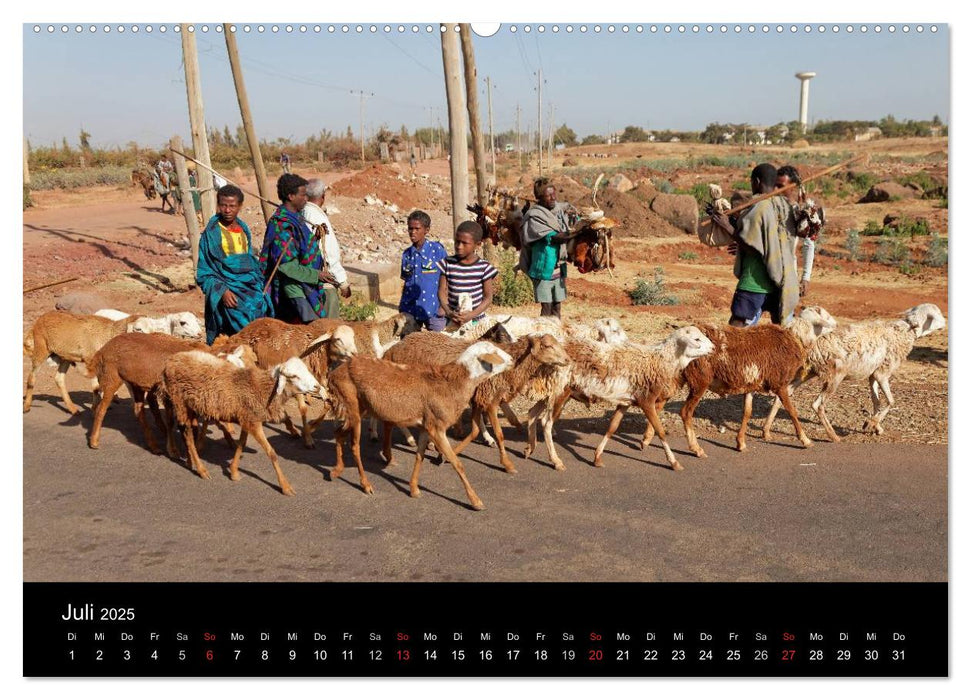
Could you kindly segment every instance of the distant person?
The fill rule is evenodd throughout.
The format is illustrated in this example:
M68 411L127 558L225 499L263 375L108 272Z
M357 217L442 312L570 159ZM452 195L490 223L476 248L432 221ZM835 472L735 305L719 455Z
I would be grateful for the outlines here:
M773 196L758 202L742 214L733 228L725 214L712 214L712 221L735 239L737 248L734 272L738 281L731 305L730 326L743 327L757 324L765 311L769 311L773 323L780 324L788 320L793 314L799 298L799 287L795 263L793 238L796 234L795 216L791 205L784 196ZM753 195L769 194L775 189L777 174L776 167L764 162L752 170L750 182Z
M805 296L808 292L815 255L815 242L820 232L825 219L821 206L817 207L813 201L807 199L805 191L801 186L801 180L795 167L787 164L777 169L776 188L781 188L793 183L800 185L785 193L788 200L796 208L797 226L797 235L793 239L794 249L793 253L795 258L796 252L802 242L802 272L799 284L799 297ZM801 219L807 220L805 226L800 223Z
M283 171L286 175L291 173L291 165L290 156L286 153L282 153L280 157L280 161Z
M413 177L415 175L417 162L417 161L413 151L410 157L410 165Z
M307 180L295 174L282 174L277 183L277 194L282 203L269 220L260 259L270 286L270 293L278 319L295 323L308 323L326 316L324 282L331 277L323 269L323 256L316 238L299 214L307 204Z
M204 294L206 339L210 346L218 334L231 335L238 332L255 319L272 315L273 308L269 296L263 293L264 279L259 260L253 255L250 229L237 216L244 199L243 192L233 185L226 185L217 192L217 214L211 218L200 238L196 275L196 281Z
M324 282L326 318L339 318L340 306L338 295L348 299L352 293L347 274L341 263L341 250L332 224L323 208L325 199L326 186L323 180L316 178L309 180L306 189L307 203L300 214L309 227L319 244L324 260L322 272L325 276Z
M523 223L523 244L519 266L532 280L535 300L541 305L540 315L561 318L561 303L566 299L567 254L565 245L573 236L569 231L569 215L572 208L568 203L557 203L555 188L546 177L535 180L533 190L536 201L526 212Z
M415 210L408 216L407 223L408 235L412 245L402 252L401 265L402 293L399 305L399 311L411 314L419 324L433 331L442 331L446 324L446 318L439 313L439 302L438 293L441 271L438 264L449 255L444 246L436 240L426 240L431 226L431 220L428 214L420 210Z
M478 321L482 319L486 310L491 304L493 296L493 280L498 274L498 270L485 260L479 257L476 251L483 238L483 232L478 223L471 221L459 223L454 236L455 254L440 261L438 266L442 273L439 280L438 295L440 308L439 313L460 326L470 321ZM472 310L461 311L459 298L461 294L470 294Z

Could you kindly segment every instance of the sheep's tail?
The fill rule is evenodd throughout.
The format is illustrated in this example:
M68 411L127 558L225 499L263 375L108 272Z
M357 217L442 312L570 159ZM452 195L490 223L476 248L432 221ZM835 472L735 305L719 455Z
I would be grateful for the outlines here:
M101 351L97 351L91 359L90 363L85 363L84 368L84 372L85 376L91 379L97 378L103 366L103 357Z

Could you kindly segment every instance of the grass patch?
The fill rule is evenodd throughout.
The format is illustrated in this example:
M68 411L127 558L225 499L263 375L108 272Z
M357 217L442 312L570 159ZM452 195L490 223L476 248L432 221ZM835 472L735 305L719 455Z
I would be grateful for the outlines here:
M943 238L936 233L932 233L927 249L924 256L923 263L930 267L946 267L948 263L948 242L946 238Z
M377 303L373 301L367 301L360 293L353 293L346 303L342 298L340 301L340 319L347 321L366 321L374 318L377 311Z
M846 240L844 246L846 250L848 259L851 261L856 261L860 260L862 251L860 237L860 232L854 229L852 229L847 232Z
M678 304L678 298L667 293L663 275L663 268L659 266L654 268L654 280L637 279L634 289L627 291L634 305L666 306Z
M661 193L670 194L675 192L675 188L669 180L661 178L652 178L652 182L656 190Z
M678 254L678 259L687 261L694 260L698 259L698 253L691 251L683 251Z
M44 170L31 174L31 188L36 190L71 189L104 185L131 185L131 168L116 166L103 166L86 168L68 168Z
M493 303L499 306L508 307L517 307L533 303L534 299L533 287L529 278L523 274L517 274L518 254L514 249L501 249L497 248L490 262L498 269L499 273L494 284Z
M885 238L880 244L872 259L875 263L900 265L912 262L910 250L903 239L899 238Z

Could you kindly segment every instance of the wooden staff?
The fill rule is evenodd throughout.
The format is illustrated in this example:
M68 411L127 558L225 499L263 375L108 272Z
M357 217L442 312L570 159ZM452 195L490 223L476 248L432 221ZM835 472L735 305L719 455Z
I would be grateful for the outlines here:
M23 290L23 294L54 286L55 286L78 280L80 278L74 277L62 280L37 286Z
M204 168L210 172L218 175L224 179L230 184L232 184L240 188L244 193L277 207L281 206L280 203L275 202L243 188L237 183L226 177L212 168L186 154L175 149L170 146L169 150L174 152Z
M782 188L776 189L769 193L762 194L757 196L743 204L724 212L724 215L727 216L741 212L768 198L781 194L819 178L837 171L859 161L868 158L867 154L862 154L851 159L828 168L805 179L800 183L791 183ZM712 224L711 218L707 218L698 223L699 228Z

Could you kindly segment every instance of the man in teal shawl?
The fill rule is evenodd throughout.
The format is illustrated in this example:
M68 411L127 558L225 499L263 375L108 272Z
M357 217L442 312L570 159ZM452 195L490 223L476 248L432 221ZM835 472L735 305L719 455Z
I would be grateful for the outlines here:
M260 261L270 282L269 292L278 318L285 321L307 323L326 317L324 283L330 277L323 270L323 257L317 239L300 215L308 200L306 189L308 181L298 175L286 173L278 179L277 192L282 204L269 219L260 257Z
M196 276L196 281L205 295L205 322L207 343L211 345L218 334L235 334L255 319L272 315L273 309L269 297L263 293L263 272L257 259L252 253L251 234L246 224L236 218L244 198L242 191L234 185L226 185L217 191L217 213L209 222L200 239Z

